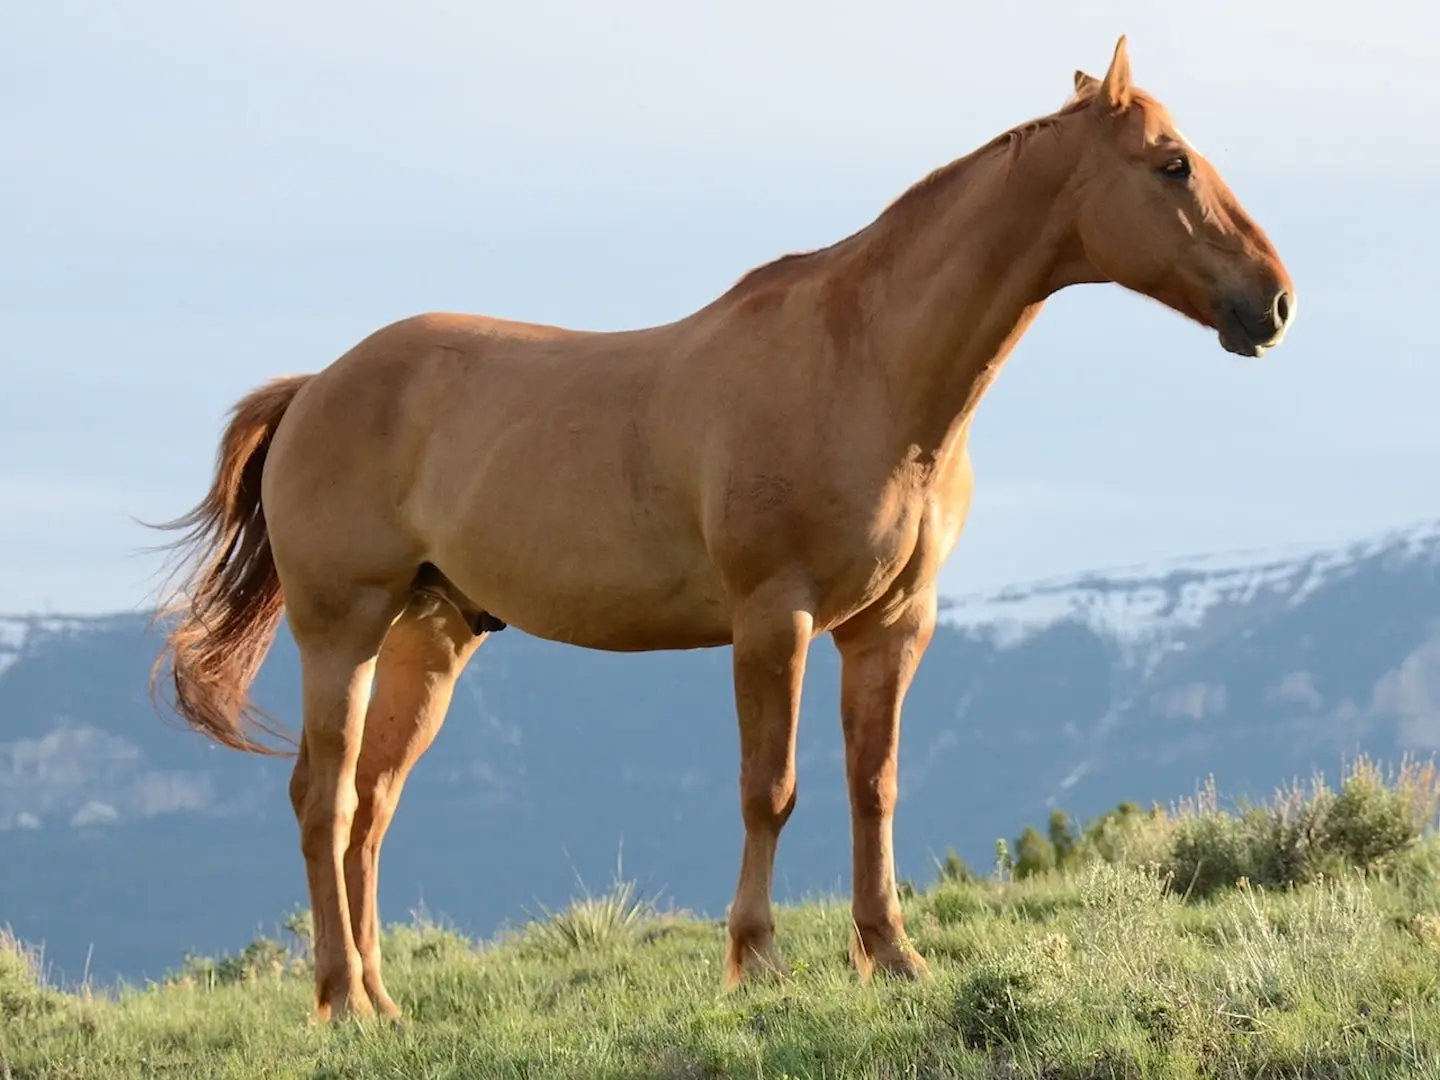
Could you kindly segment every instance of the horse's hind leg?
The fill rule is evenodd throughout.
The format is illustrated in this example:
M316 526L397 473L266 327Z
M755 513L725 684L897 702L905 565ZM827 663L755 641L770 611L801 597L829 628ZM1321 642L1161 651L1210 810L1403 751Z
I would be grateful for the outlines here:
M362 961L353 936L343 867L356 807L355 773L377 653L393 621L403 608L409 583L399 588L366 587L339 594L319 595L293 587L287 590L290 626L300 653L303 688L303 741L289 789L298 820L314 921L316 1015L323 1020L354 1013L366 1015L373 1011L362 987Z
M814 622L805 597L780 584L750 597L735 615L733 655L735 695L740 737L740 795L745 834L739 879L728 919L729 938L724 965L725 987L734 988L747 974L786 971L775 944L771 897L773 870L780 834L794 808L796 792L795 750L801 687Z
M485 635L476 633L477 619L467 619L452 602L418 591L384 640L377 664L373 698L366 714L364 735L356 772L357 805L345 859L345 880L355 941L361 959L364 989L382 1015L398 1018L400 1011L386 991L382 981L378 893L379 854L383 839L396 810L408 773L429 747L442 726L459 675Z

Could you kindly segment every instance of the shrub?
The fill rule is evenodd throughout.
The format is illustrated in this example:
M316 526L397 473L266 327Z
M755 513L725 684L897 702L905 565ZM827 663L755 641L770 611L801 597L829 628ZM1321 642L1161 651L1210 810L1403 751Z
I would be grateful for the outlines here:
M1017 880L1055 868L1068 873L1095 862L1136 867L1156 867L1171 878L1171 888L1196 899L1206 897L1243 879L1258 887L1283 888L1354 870L1431 878L1440 867L1440 848L1422 843L1440 815L1440 772L1433 761L1421 765L1407 756L1391 774L1363 755L1346 769L1338 793L1317 776L1308 787L1295 783L1276 792L1269 804L1240 804L1233 813L1222 809L1213 778L1192 798L1167 811L1156 805L1146 812L1133 802L1122 802L1075 833L1065 812L1056 810L1049 817L1046 836L1028 825L1018 840L1013 865Z
M617 880L609 892L597 897L587 896L575 900L565 909L555 914L544 908L546 918L533 924L530 929L531 940L565 951L586 952L610 947L633 938L635 930L653 915L652 905L637 895L635 882Z
M977 1049L1032 1042L1063 1019L1065 1001L1061 983L1049 969L1045 957L1016 951L1004 957L983 961L967 974L956 998L952 1012L952 1023L966 1046Z
M1185 819L1178 828L1169 857L1164 864L1173 877L1176 887L1187 896L1206 897L1220 889L1234 886L1240 879L1248 879L1259 884L1269 884L1268 875L1257 872L1257 838L1253 829L1246 829L1247 824L1255 825L1255 819L1234 818L1222 813Z
M1069 815L1062 809L1056 808L1051 812L1047 825L1047 835L1054 852L1057 865L1062 866L1067 865L1073 857L1076 845L1076 839L1072 833Z
M259 936L236 953L210 957L187 953L180 968L166 975L162 981L166 985L210 989L225 986L275 980L307 974L313 969L313 922L309 908L294 908L279 921L280 930L290 938L290 945L271 937Z
M1057 864L1057 852L1054 844L1032 826L1027 826L1017 841L1014 868L1015 879L1022 879L1054 870Z
M947 850L946 859L938 865L940 882L969 883L977 881L978 877L957 853L953 847Z
M1363 755L1347 770L1338 795L1317 776L1308 790L1297 784L1277 792L1270 805L1242 807L1236 816L1219 810L1212 780L1198 801L1182 808L1175 823L1173 844L1166 865L1175 877L1176 887L1197 896L1207 896L1244 878L1257 886L1280 887L1303 884L1350 869L1371 873L1392 868L1413 850L1431 826L1440 807L1440 782L1433 762L1421 766L1407 757L1389 779L1379 766Z
M475 951L475 945L456 928L433 917L423 905L411 910L410 923L393 925L386 928L382 937L382 952L388 961L423 963L449 962L471 954Z
M1364 756L1356 762L1330 806L1322 833L1326 849L1357 867L1369 869L1386 864L1416 844L1427 829L1433 825L1440 810L1440 783L1434 761L1421 765L1407 758L1389 782L1377 765Z
M972 884L944 883L926 895L926 908L940 926L957 925L974 918L988 909L983 889Z
M18 940L8 928L0 928L0 1024L6 1021L53 1011L63 999L46 985L41 951Z
M260 936L236 953L224 954L217 958L187 954L180 969L166 978L166 983L209 989L240 984L279 980L302 971L306 963L278 940Z

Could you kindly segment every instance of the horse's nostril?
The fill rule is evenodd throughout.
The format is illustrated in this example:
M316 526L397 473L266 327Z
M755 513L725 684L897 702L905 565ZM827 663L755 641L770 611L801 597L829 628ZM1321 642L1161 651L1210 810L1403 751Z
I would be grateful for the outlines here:
M1287 291L1281 291L1277 296L1274 302L1273 309L1277 326L1283 327L1289 320L1291 308L1290 298Z

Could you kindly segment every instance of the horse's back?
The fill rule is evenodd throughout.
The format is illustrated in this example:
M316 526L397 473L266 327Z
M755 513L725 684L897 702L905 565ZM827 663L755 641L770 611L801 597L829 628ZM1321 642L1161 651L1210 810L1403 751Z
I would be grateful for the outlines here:
M704 433L676 411L689 408L662 378L676 338L662 330L607 334L441 312L411 317L378 330L317 375L294 404L272 452L273 479L266 506L282 547L332 547L342 533L354 533L367 549L385 545L412 561L431 562L480 607L533 634L612 648L646 647L674 637L695 644L722 643L726 632L719 585L707 557L696 504L695 457Z

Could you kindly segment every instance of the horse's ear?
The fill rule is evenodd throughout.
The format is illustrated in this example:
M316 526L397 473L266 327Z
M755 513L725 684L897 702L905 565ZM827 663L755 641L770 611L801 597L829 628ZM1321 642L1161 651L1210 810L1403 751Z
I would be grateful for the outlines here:
M1113 111L1120 112L1130 108L1133 95L1126 37L1122 35L1117 42L1110 66L1103 80L1100 90L1102 98Z
M1101 85L1099 80L1081 70L1074 71L1074 100L1082 100L1092 97Z

